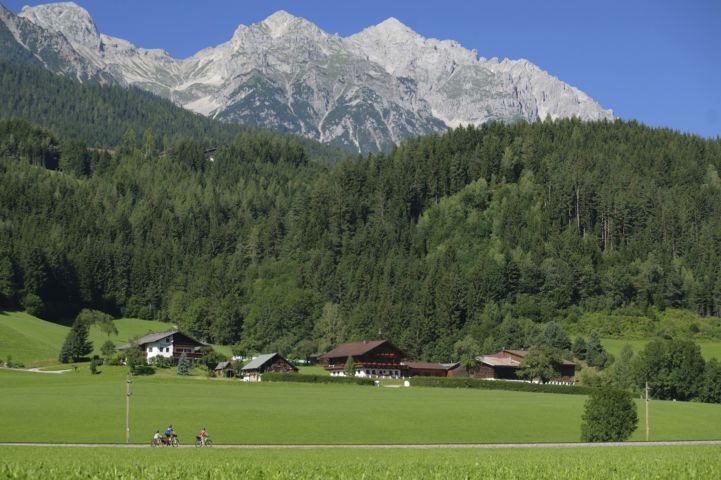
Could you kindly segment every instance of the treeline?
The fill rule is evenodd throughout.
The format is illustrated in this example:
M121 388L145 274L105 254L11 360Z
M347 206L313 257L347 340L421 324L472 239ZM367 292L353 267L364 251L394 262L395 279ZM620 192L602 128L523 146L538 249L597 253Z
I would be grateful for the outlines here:
M331 169L311 161L305 145L294 138L246 131L210 155L193 139L178 139L171 149L147 148L141 136L121 135L115 155L71 148L69 142L49 140L62 173L36 168L27 151L45 151L42 142L53 136L21 124L2 125L0 173L0 303L6 308L23 308L49 318L72 317L84 306L119 315L169 320L207 341L238 344L237 350L308 354L347 340L386 337L419 359L448 360L457 342L470 335L485 351L528 347L550 319L570 327L587 311L641 316L673 306L708 316L721 315L721 142L620 121L595 123L566 120L512 125L492 124L414 139L388 153L341 163Z

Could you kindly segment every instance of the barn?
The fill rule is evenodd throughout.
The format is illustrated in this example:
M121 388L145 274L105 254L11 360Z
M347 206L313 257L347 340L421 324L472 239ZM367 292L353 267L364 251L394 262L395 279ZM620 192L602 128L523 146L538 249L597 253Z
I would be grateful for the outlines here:
M246 365L240 369L240 373L244 381L260 381L262 373L269 372L274 372L297 373L298 369L282 356L278 353L269 353L257 357L253 359Z
M449 372L459 367L459 363L443 363L420 362L404 362L403 364L405 377L417 377L421 376L430 377L445 377L449 376Z
M517 371L523 359L528 353L528 351L522 350L505 350L495 353L497 354L480 356L476 358L477 364L477 370L470 375L474 377L488 379L518 380ZM550 380L551 383L575 383L575 369L576 365L573 361L563 360L561 362L554 365L554 367L560 374L559 376Z

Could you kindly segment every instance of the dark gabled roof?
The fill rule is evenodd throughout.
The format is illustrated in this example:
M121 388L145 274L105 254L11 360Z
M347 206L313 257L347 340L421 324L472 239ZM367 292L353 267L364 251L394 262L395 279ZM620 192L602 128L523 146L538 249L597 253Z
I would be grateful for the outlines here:
M232 363L229 361L224 361L218 363L214 370L224 370L230 368L232 369L233 367Z
M413 369L436 370L446 371L455 368L458 364L456 363L446 364L427 362L403 362L403 365Z
M297 368L294 366L286 359L278 353L271 353L267 354L264 354L257 357L250 361L248 364L241 368L241 370L245 371L260 370L263 366L277 358L279 358L293 367L297 372Z
M374 341L362 341L342 344L337 346L329 352L319 357L320 359L346 357L350 356L354 357L363 355L377 348L382 345L386 344L398 351L401 355L405 355L402 351L386 340L376 340Z
M117 347L119 351L120 350L127 349L135 345L139 346L148 343L152 343L167 337L179 332L177 329L174 329L169 331L164 332L152 333L139 338L135 340L122 345Z
M179 334L195 342L199 345L208 345L203 342L194 339L188 335L181 332L177 329L172 330L163 332L153 333L148 334L135 340L119 346L116 350L125 350L134 346L141 346L150 343L156 342L170 336L177 334Z

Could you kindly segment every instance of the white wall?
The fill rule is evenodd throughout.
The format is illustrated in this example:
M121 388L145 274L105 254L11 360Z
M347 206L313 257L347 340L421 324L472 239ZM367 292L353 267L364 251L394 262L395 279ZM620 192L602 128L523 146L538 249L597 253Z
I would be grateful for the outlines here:
M173 352L172 335L156 342L150 343L145 345L146 358L149 360L155 357L161 356L164 357L169 358L173 356Z

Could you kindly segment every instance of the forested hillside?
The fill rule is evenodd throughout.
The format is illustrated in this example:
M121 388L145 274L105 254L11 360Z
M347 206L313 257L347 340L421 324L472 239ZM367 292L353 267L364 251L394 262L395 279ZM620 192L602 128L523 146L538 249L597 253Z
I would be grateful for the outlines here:
M0 60L0 119L24 119L49 129L66 139L78 140L92 147L113 148L127 141L136 142L152 150L167 150L180 140L193 140L207 148L231 142L239 133L258 130L252 127L219 122L181 108L168 101L141 90L124 88L90 81L82 84L71 79L59 76L41 68ZM311 157L329 165L347 157L347 152L297 136L294 141L302 145Z
M24 309L47 318L72 316L85 306L127 316L172 320L197 336L217 343L240 343L248 350L318 351L343 340L384 336L419 358L447 360L456 341L470 334L488 350L501 347L526 347L542 321L573 322L586 311L642 315L669 307L687 309L703 315L721 315L721 142L620 122L587 123L568 121L463 128L410 141L389 153L346 162L329 169L314 161L296 138L260 132L242 132L209 157L198 142L176 138L172 150L125 135L112 157L21 122L4 122L0 132L0 307Z

